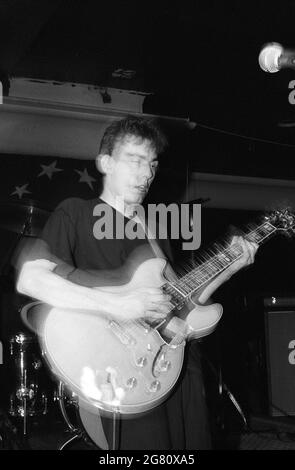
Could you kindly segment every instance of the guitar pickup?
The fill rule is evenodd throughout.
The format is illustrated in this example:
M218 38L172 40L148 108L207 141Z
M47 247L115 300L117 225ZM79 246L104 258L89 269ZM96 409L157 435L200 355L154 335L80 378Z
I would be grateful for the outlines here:
M109 326L112 330L115 335L120 341L123 344L127 346L133 346L137 343L135 338L131 335L119 324L113 320L109 320Z

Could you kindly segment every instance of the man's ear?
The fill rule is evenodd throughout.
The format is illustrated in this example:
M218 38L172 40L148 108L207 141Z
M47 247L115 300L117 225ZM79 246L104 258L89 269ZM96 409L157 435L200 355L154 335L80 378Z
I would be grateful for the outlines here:
M96 166L99 172L103 174L105 174L109 173L109 172L112 167L113 159L110 155L106 154L99 154L96 158Z

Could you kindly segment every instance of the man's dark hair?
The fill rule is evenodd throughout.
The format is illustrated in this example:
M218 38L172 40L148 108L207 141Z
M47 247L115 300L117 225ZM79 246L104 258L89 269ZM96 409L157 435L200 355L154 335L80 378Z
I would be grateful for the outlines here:
M127 116L126 118L113 122L106 128L100 146L99 154L106 154L111 155L117 143L123 142L126 137L135 137L144 140L149 140L153 148L157 154L162 154L167 145L167 141L166 137L154 119L150 119L133 116Z

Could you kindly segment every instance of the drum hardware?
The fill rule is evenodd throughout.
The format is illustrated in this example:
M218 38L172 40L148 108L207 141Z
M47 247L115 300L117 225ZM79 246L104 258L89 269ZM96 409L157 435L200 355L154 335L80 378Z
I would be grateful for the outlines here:
M29 418L48 414L48 396L43 385L44 374L43 351L37 348L37 336L40 332L39 318L35 319L36 323L30 323L29 315L40 302L35 301L20 309L20 313L25 324L33 335L21 332L10 338L9 344L10 370L13 386L9 396L9 405L8 414L13 417L23 419L22 432L24 440L24 446L27 446L28 422ZM6 200L0 200L0 227L6 230L17 233L17 237L8 251L0 266L0 284L8 281L10 267L14 264L24 245L33 243L35 238L39 235L52 209L48 207L42 207L37 201L29 200L16 201ZM58 405L68 429L73 435L60 446L60 451L76 439L83 438L87 441L87 436L82 425L80 429L72 424L66 408L73 405L77 421L79 424L78 404L75 394L66 393L64 384L60 382L56 391L50 396ZM0 433L0 449L3 444L3 437Z
M42 366L42 362L36 353L31 351L32 348L36 342L32 337L23 333L19 333L10 339L10 359L14 359L14 370L11 371L13 376L16 369L18 375L13 377L15 384L14 390L10 395L9 399L10 405L9 410L9 414L14 417L19 417L23 418L23 434L27 435L27 417L47 413L47 394L40 390L37 376ZM0 200L0 228L17 233L17 237L13 242L1 264L0 269L0 278L2 283L6 280L12 260L20 249L22 241L26 243L29 237L37 237L46 221L49 215L50 210L47 208L42 208L38 202L31 200L16 201L6 200ZM36 410L37 403L40 403L40 409Z
M0 276L3 283L8 276L9 270L12 261L15 262L22 248L22 243L29 243L29 238L38 236L46 221L51 210L40 207L40 204L32 200L14 201L0 200L0 228L17 233L17 237L13 242L2 262L0 268Z
M77 427L73 426L66 410L66 404L71 405L77 406L78 404L76 395L72 393L70 398L65 392L65 387L64 383L60 381L58 384L58 387L54 395L54 401L57 401L59 408L64 419L70 432L77 433L79 433L79 429Z
M35 336L21 332L10 338L10 368L12 373L13 383L14 387L9 396L10 403L8 414L13 417L22 419L22 437L25 443L28 436L28 430L29 418L39 417L48 413L48 406L49 402L48 395L45 388L46 383L44 373L45 365L42 361L43 353L36 348L37 340ZM73 419L80 423L78 412L78 399L77 395L69 391L61 380L50 397L53 402L57 403L67 428L71 435L63 444L61 444L58 450L62 450L71 443L78 439L83 439L87 442L87 435L82 426L76 426L72 423L69 410L73 410L74 414ZM29 309L25 308L27 314ZM32 303L34 308L36 303ZM46 377L50 380L49 376Z
M67 446L74 441L78 439L87 439L83 426L80 422L78 411L78 396L69 390L62 381L57 382L56 386L56 378L54 374L51 370L50 366L47 360L45 351L41 348L40 351L42 361L38 358L33 358L32 364L32 368L37 374L39 370L41 375L40 365L45 365L45 369L51 379L51 386L54 381L54 388L52 391L52 401L57 404L63 419L66 424L67 428L66 432L70 432L71 436L58 448L62 450ZM36 340L41 333L42 329L42 323L46 315L46 305L39 301L33 301L24 305L19 309L19 313L23 322ZM76 427L73 422L78 423Z
M18 435L18 431L15 425L11 421L8 416L6 411L0 409L0 450L18 450L25 449L23 442L19 439Z
M78 396L74 393L67 390L64 383L61 381L59 381L56 392L55 396L55 400L58 402L59 408L70 433L73 435L65 441L57 450L64 450L66 446L79 439L82 439L87 442L88 438L80 422L78 411ZM75 413L75 417L81 427L74 426L71 421L68 413L65 407L70 405L74 406Z
M29 199L24 199L20 201L4 200L0 200L0 226L5 229L19 234L31 237L37 237L42 229L52 209L43 205L42 203L42 208L39 202Z
M22 432L24 437L27 437L28 427L28 418L37 416L46 415L48 411L48 399L42 379L42 369L43 365L36 349L36 339L32 336L21 332L10 338L10 371L13 383L13 389L9 396L9 408L8 413L13 417L20 417L23 421Z
M28 356L28 350L32 347L33 343L32 338L27 336L23 333L19 333L10 339L10 365L14 359L14 363L10 370L14 383L14 390L10 393L8 414L14 417L21 417L23 420L23 437L27 436L28 417L38 414L47 414L47 394L40 390L37 375L41 369L42 363L39 357L35 353L30 359ZM0 265L0 283L4 286L8 281L11 266L16 260L21 248L21 243L28 243L28 237L37 237L46 221L49 214L49 210L41 207L36 201L30 200L17 201L5 200L0 200L0 228L17 233L17 236L8 250Z

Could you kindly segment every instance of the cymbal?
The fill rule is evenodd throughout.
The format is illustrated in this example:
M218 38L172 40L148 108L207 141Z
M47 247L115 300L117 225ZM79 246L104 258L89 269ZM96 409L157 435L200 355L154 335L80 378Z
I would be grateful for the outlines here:
M25 199L17 201L5 200L0 200L0 228L28 236L34 237L38 236L43 228L52 209L40 204L40 202L29 199Z

